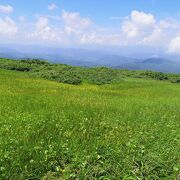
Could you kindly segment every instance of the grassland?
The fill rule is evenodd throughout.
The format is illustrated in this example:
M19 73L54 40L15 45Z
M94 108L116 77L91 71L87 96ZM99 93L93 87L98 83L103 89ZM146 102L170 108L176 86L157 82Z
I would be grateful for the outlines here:
M0 179L22 180L27 179L119 179L127 180L140 179L175 179L180 172L180 85L164 81L149 80L132 78L127 78L117 83L99 86L85 83L75 86L32 77L28 73L4 70L0 70Z

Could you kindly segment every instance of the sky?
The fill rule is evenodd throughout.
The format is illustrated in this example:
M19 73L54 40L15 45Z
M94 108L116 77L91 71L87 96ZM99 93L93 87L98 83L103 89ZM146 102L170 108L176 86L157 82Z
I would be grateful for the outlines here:
M180 0L96 0L31 0L27 1L23 0L0 0L0 44L32 44L45 45L55 47L62 46L67 47L106 47L119 49L123 48L130 49L134 48L141 50L142 48L154 50L166 54L175 54L180 55Z

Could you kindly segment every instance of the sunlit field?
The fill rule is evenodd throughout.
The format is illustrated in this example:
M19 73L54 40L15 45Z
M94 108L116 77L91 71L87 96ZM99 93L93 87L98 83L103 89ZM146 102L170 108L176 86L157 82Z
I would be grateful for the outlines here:
M127 78L118 83L98 86L84 83L80 85L69 85L41 79L30 77L28 73L0 70L0 179L24 180L25 179L97 179L121 179L125 180L142 179L175 179L180 173L180 85L164 81L136 79Z

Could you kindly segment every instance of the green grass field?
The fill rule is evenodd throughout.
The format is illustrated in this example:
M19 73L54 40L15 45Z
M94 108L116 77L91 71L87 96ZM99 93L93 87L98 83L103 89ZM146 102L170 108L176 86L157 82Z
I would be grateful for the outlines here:
M84 83L77 86L62 84L51 81L30 77L28 73L18 72L14 71L0 70L0 179L22 180L27 179L102 179L106 180L111 179L135 180L176 179L180 173L180 85L162 81L138 79L126 79L119 83L99 86Z

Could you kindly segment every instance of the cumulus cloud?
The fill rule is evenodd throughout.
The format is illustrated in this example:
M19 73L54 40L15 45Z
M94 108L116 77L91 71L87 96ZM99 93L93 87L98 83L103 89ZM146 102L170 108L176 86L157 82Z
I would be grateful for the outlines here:
M48 10L52 10L50 11L57 9L59 7L54 3L48 5Z
M9 5L0 5L0 13L9 14L13 12L13 7Z
M172 53L180 55L180 34L178 35L170 41L168 49L169 54L170 53Z
M11 18L7 16L8 17L3 18L0 18L0 36L4 36L9 35L7 36L15 35L17 33L18 29L18 28L16 24Z
M144 36L149 34L150 32L151 34L152 29L154 29L156 22L156 21L153 15L151 14L147 14L143 12L136 11L132 11L131 15L125 19L122 25L122 30L127 37L132 38L136 38Z
M53 26L49 20L53 17L46 16L42 16L38 18L36 23L34 27L34 32L28 34L28 38L32 40L36 39L45 41L50 42L68 44L76 44L81 43L81 39L85 33L90 33L89 28L91 27L92 23L90 19L88 18L82 18L79 13L70 12L64 11L62 11L62 15L58 18L54 18L52 19L58 21L59 26Z
M36 25L35 23L35 28L34 32L29 34L29 38L31 39L31 38L35 39L46 40L53 41L58 39L56 32L49 26L49 22L48 18L44 17L39 17L37 20Z
M79 13L73 12L68 12L63 10L62 15L62 19L64 23L65 31L69 34L73 33L77 34L81 33L85 31L92 25L92 21L88 18L82 18Z
M178 20L170 18L166 19L157 20L153 14L147 13L140 11L132 11L130 15L131 16L126 17L122 23L121 30L122 30L122 34L120 35L124 36L124 43L126 46L133 45L149 46L159 48L166 50L169 48L169 52L173 52L176 51L172 49L172 46L174 46L177 37L174 40L174 34L180 34L179 30L180 28L180 23Z

